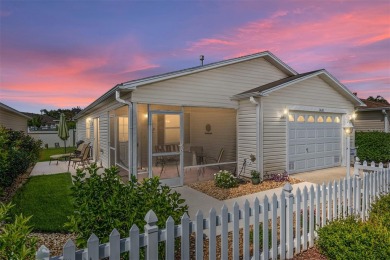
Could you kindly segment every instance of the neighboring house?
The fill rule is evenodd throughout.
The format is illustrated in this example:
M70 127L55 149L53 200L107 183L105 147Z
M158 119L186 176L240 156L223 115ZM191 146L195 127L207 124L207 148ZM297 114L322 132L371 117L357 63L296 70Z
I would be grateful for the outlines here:
M390 105L379 102L371 101L365 99L361 99L367 106L363 108L358 108L356 112L356 117L354 121L354 126L356 131L381 131L386 133L390 132L390 126L389 122L390 112Z
M342 128L357 107L365 105L342 84L325 70L320 70L299 74L271 53L267 51L259 53L160 75L118 84L83 110L76 116L77 124L78 138L93 143L94 158L105 166L117 165L140 177L161 175L162 182L171 185L182 185L186 178L191 175L203 174L211 169L215 172L220 168L227 167L247 175L254 169L262 173L286 170L291 173L345 165L345 135ZM250 155L254 155L257 159L253 163L249 161ZM202 155L217 157L213 161Z
M27 122L30 118L30 117L6 105L0 102L0 125L17 131L22 131L27 132Z
M41 119L41 127L38 128L38 127L33 126L29 127L29 131L56 131L59 120L52 117L48 115L44 114L40 114L25 112L22 113L32 118L35 116L38 117L38 115Z

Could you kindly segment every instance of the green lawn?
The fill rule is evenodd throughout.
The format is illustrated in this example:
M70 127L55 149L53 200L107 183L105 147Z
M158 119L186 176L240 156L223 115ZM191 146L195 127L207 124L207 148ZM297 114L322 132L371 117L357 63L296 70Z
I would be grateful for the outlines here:
M44 148L40 150L40 154L39 159L40 163L42 161L49 161L51 155L60 154L64 154L65 152L64 146L59 148L50 148L46 149ZM66 153L69 153L74 152L75 148L76 147L67 147L66 149Z
M70 196L72 183L71 182L71 177L69 173L61 173L61 174L38 176L31 177L13 198L12 203L16 205L13 209L13 213L19 214L21 213L25 216L33 215L29 223L34 227L34 231L53 232L65 232L68 230L63 227L65 222L67 221L67 216L72 214L73 209Z

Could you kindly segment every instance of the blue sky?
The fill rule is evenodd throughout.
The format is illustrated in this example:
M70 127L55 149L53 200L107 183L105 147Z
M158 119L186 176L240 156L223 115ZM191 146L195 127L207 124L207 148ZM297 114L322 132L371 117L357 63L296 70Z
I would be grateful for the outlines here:
M360 97L382 95L390 101L390 1L384 1L165 1L15 1L1 0L0 5L0 101L22 111L39 112L41 108L52 109L78 106L85 107L116 84L124 81L199 65L199 54L205 55L207 63L262 51L269 50L299 72L325 68Z

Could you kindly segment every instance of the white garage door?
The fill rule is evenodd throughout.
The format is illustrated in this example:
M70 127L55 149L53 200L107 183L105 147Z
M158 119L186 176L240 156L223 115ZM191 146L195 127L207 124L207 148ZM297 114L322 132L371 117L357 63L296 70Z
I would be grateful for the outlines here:
M293 112L289 114L288 123L288 151L289 173L294 173L307 171L330 167L339 166L341 162L341 137L342 133L341 120L341 115L336 114L299 112Z

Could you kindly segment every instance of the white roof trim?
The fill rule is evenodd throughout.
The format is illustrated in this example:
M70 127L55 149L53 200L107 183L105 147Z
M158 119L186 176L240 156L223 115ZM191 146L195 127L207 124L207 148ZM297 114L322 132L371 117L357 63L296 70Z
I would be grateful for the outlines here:
M140 86L157 82L187 75L200 72L225 66L241 62L263 57L269 57L282 68L287 71L293 75L297 75L297 72L291 68L271 53L268 51L258 53L237 58L235 58L218 62L207 65L196 67L192 69L187 69L180 71L165 74L158 76L122 83L120 89L135 89Z
M333 82L349 96L350 96L352 100L354 100L357 105L360 106L366 106L364 103L341 83L329 73L325 70L321 70L317 72L285 83L269 89L264 91L260 92L260 95L268 95L268 94L288 86L301 81L317 76L324 75L328 78Z

